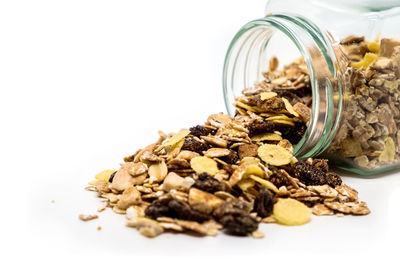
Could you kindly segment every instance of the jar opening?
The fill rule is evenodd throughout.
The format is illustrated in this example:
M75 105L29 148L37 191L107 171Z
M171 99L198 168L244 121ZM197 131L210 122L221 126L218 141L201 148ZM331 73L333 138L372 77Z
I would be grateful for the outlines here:
M312 92L311 116L306 130L300 141L296 144L294 152L298 158L305 158L315 156L322 153L326 149L333 137L338 123L341 106L341 85L339 65L336 60L333 38L327 35L320 29L310 22L303 18L281 14L274 14L248 23L238 32L231 43L226 56L224 68L223 83L225 102L228 113L233 116L236 109L233 105L235 98L241 95L243 89L252 87L255 82L261 82L263 75L263 71L267 70L271 57L276 56L284 66L299 57L303 58L308 70Z

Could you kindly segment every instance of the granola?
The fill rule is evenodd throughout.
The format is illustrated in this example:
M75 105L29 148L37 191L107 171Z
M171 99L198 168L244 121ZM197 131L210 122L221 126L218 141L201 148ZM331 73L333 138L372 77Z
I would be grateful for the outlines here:
M345 185L337 174L330 171L326 160L314 159L299 161L293 155L293 144L276 131L275 125L283 125L278 121L300 120L295 123L303 123L295 113L286 109L291 106L283 101L275 109L285 112L285 118L281 115L272 121L273 127L268 132L283 138L251 138L259 125L258 115L240 115L230 117L222 113L211 115L205 123L174 134L166 135L160 132L160 140L128 157L117 171L107 170L90 182L89 190L96 191L106 204L100 209L111 208L116 214L125 214L127 226L136 228L145 237L154 237L165 232L194 232L198 235L215 236L221 230L228 234L260 238L264 235L258 229L259 223L277 223L287 225L297 225L309 222L312 211L315 215L326 215L343 214L364 215L370 212L365 202L359 201L357 191ZM272 93L267 99L277 97ZM264 131L263 136L270 136Z

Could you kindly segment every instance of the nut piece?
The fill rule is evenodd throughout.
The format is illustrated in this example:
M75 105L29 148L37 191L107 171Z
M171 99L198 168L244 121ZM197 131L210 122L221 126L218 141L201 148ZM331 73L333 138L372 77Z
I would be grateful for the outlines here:
M98 217L98 215L90 215L80 214L79 217L79 219L83 221L87 221L91 220L99 218Z
M127 169L123 168L122 168L118 170L114 176L113 180L111 184L111 188L116 190L119 191L123 191L133 184L132 180L132 176L129 173Z
M284 148L280 146L267 144L264 144L258 148L258 156L265 162L271 165L278 166L286 165L290 163L293 156L289 151Z
M212 158L213 157L223 157L228 155L232 152L228 149L222 148L209 148L204 154L204 156Z
M217 163L216 161L207 157L199 156L201 157L196 157L191 159L190 163L191 167L195 172L199 174L205 172L213 176L218 172L218 168Z
M169 191L173 189L179 189L182 187L185 180L184 178L173 172L170 172L166 177L164 180L162 188L166 191Z
M141 162L137 162L139 163L134 163L128 170L129 174L133 176L133 177L141 175L147 172L148 168L147 165Z
M311 215L311 209L310 209L302 203L294 199L289 198L285 199L279 198L277 203L274 205L273 212L275 218L280 224L289 225L301 225L306 223L310 221Z
M128 207L134 204L139 204L141 201L141 195L139 191L133 186L130 186L124 191L120 198L120 199L117 204L117 207L122 210L126 210Z
M200 204L205 204L211 208L213 210L218 207L222 205L224 202L223 200L217 197L212 194L205 192L195 188L191 188L189 191L189 202L190 206L194 207Z
M154 177L155 178L157 182L159 182L163 181L166 176L168 172L168 169L166 164L164 160L156 164L151 165L148 170L148 173L150 177Z

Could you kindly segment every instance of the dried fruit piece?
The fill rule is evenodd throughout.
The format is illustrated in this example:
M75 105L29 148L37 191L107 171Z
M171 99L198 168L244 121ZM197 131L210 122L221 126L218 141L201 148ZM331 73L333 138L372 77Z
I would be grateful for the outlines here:
M277 187L272 183L270 181L266 180L254 175L251 175L248 177L255 181L259 183L263 186L276 193L279 191Z
M290 152L282 147L275 145L268 144L264 144L258 148L258 156L265 162L271 165L275 166L279 166L286 165L290 163L293 156Z
M252 136L251 139L253 141L259 142L264 141L278 141L282 140L282 136L278 134L274 133L263 133L265 134L260 134Z
M197 126L189 128L190 132L191 135L199 137L202 136L207 136L209 134L214 134L216 131L212 129L199 125L197 125Z
M223 183L214 178L210 175L208 173L204 172L199 174L198 177L193 186L199 189L209 193L213 193L219 191L225 191L227 186Z
M378 59L378 57L376 54L372 53L366 53L361 61L353 63L351 63L351 65L353 68L360 69L366 69Z
M288 112L296 117L299 117L299 114L294 110L292 105L290 103L286 98L282 98L283 101L285 105L285 107Z
M219 221L223 226L224 231L228 234L242 236L244 236L253 232L257 230L258 228L258 224L255 218L252 217L248 215L242 215L238 216L230 215L224 215Z
M170 148L185 138L190 132L190 130L184 129L174 135L164 143L159 146L155 150L155 152L158 152L165 148Z
M273 208L274 204L274 199L272 195L268 189L266 187L262 186L260 189L259 193L256 197L254 204L254 211L256 211L259 216L263 218L270 216L272 213Z
M207 157L199 156L201 157L196 157L191 159L190 163L191 167L195 172L199 174L205 172L212 176L214 176L218 171L219 170L216 161Z
M112 170L108 169L106 170L105 170L95 175L95 178L100 181L109 182L109 180L112 174L115 173L115 170Z
M311 209L302 203L294 199L289 198L285 199L279 198L277 202L273 208L273 213L275 218L280 224L289 225L301 225L306 223L310 221L311 215Z

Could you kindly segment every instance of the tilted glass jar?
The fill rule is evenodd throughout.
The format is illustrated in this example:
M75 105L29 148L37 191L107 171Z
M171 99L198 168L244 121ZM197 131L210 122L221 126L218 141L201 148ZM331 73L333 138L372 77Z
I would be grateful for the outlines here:
M223 85L226 107L230 115L235 115L236 109L232 104L245 88L251 87L263 79L263 73L268 67L271 58L275 56L286 65L300 55L303 59L308 70L312 93L311 116L302 139L295 145L295 155L300 158L317 157L327 158L337 166L364 175L382 172L400 167L400 101L400 29L400 1L339 0L333 1L325 0L269 0L267 4L265 17L251 21L242 27L232 41L227 53L224 66Z

